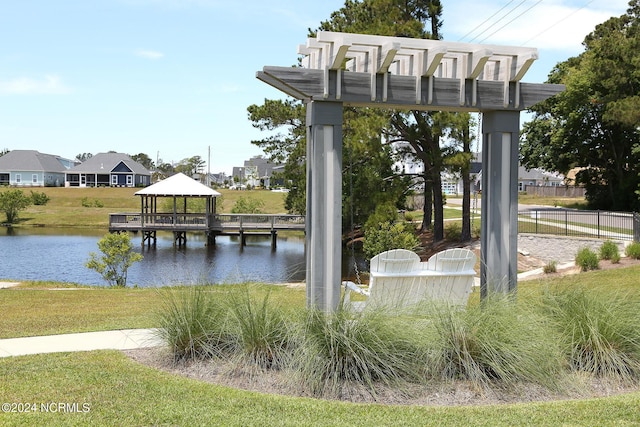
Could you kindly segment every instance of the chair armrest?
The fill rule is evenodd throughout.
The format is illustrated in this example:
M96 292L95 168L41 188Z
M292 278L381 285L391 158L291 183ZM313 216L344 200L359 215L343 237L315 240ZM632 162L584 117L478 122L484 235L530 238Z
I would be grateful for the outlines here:
M366 290L361 288L357 285L354 283L350 281L344 281L342 283L345 288L344 301L344 305L346 306L350 304L350 292L352 291L365 296L369 298L369 292Z
M353 291L362 295L369 296L369 292L366 290L361 288L357 285L354 283L350 281L344 281L343 284L345 287L345 291Z

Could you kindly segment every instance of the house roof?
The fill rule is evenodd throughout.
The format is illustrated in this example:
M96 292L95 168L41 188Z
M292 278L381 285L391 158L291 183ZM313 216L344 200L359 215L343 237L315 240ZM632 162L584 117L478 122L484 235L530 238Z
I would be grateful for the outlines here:
M70 172L109 173L115 169L120 163L124 163L133 173L140 175L152 175L149 171L140 164L134 161L129 155L122 153L99 153L97 154L71 169Z
M534 180L539 181L543 180L558 181L562 181L565 177L561 174L546 171L538 168L534 168L529 170L522 166L519 166L518 172L518 176L519 180Z
M68 171L59 159L59 156L41 153L35 150L13 150L0 157L0 170L5 171L34 171L57 172L63 172Z
M207 197L208 196L216 197L222 194L193 179L181 173L178 173L143 189L135 193L135 195L176 196Z

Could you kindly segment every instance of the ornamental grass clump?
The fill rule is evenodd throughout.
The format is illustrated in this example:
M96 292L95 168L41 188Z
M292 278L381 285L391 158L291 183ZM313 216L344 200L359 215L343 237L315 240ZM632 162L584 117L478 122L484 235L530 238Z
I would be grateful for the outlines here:
M395 386L419 378L420 367L417 361L418 347L409 339L397 320L382 310L368 309L361 313L355 313L340 309L329 314L315 309L308 309L299 331L300 343L295 355L293 369L298 375L302 387L317 396L340 396L345 386L355 384L364 388L375 397L377 385Z
M609 240L604 242L601 246L599 251L600 259L605 260L609 260L613 263L619 263L620 259L620 255L618 245L612 241Z
M640 380L640 306L637 297L600 292L579 287L544 292L542 303L543 310L560 334L564 354L570 365L572 370L612 378L626 380Z
M230 322L233 333L237 338L236 353L243 360L264 369L279 369L286 365L291 348L292 341L289 323L285 311L276 304L271 302L268 292L260 299L245 287L241 287L230 292L226 306L231 317Z
M625 249L625 255L630 258L635 259L640 259L640 242L631 242Z
M426 341L425 363L427 376L435 380L461 380L470 381L478 389L485 389L492 385L511 387L523 382L540 384L548 388L556 388L563 369L561 354L556 338L542 316L531 310L526 309L508 297L492 297L479 304L468 307L463 310L441 305L431 306L426 332L431 336Z
M163 303L159 310L155 313L158 335L168 346L173 355L175 360L210 357L222 357L229 356L235 347L236 339L228 330L227 315L226 307L214 298L214 294L199 287L190 287L181 289L163 291Z
M584 247L577 252L575 259L575 264L580 267L582 271L596 270L599 269L599 261L598 254L586 247Z

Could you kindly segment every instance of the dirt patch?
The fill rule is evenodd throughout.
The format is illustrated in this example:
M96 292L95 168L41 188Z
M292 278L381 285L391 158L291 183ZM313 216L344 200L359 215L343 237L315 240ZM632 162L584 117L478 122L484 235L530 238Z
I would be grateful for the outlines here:
M546 278L552 278L560 276L573 275L582 273L581 269L574 264L568 263L569 264L559 265L555 273L545 273L542 271L537 272L518 279L519 281ZM640 260L625 257L620 259L620 262L616 263L606 260L601 260L599 264L599 270L610 270L631 267L640 265ZM519 255L519 260L518 269L521 271L529 271L534 270L523 264L524 269L521 270L520 257ZM532 258L530 257L522 257L525 258ZM544 265L540 267L541 269Z
M506 389L498 387L479 389L466 381L442 382L424 385L409 385L402 388L377 387L375 396L368 390L356 385L346 386L338 396L329 399L359 403L375 403L399 405L421 405L446 406L485 405L605 397L639 390L637 386L626 385L610 380L577 377L572 379L571 386L567 385L562 392L553 392L534 384L525 384L512 388ZM153 368L192 379L249 391L298 397L312 397L310 393L296 385L290 374L283 371L265 371L254 368L240 368L235 363L206 360L194 360L175 363L166 349L158 348L127 350L123 352L133 360Z

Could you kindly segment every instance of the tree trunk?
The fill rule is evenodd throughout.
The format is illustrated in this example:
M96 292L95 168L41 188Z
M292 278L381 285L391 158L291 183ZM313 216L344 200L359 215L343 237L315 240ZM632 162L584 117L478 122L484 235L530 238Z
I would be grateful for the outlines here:
M426 163L425 165L425 172L423 173L424 181L424 195L423 218L422 225L420 231L423 232L429 231L431 229L433 214L433 186L430 175L426 170Z
M444 207L442 188L442 183L440 171L440 168L433 168L432 178L433 182L433 217L434 221L433 228L433 242L436 243L444 239L444 224L443 205Z
M469 154L469 161L462 166L461 171L463 186L462 215L462 220L461 241L466 242L471 240L471 202L470 198L471 194L470 163L471 157ZM470 143L470 135L469 124L468 122L463 131L463 152L471 154Z

